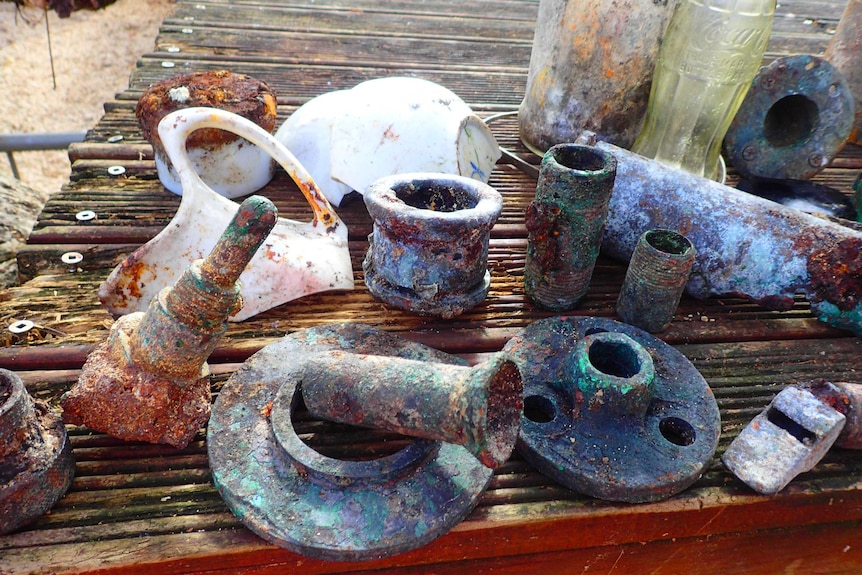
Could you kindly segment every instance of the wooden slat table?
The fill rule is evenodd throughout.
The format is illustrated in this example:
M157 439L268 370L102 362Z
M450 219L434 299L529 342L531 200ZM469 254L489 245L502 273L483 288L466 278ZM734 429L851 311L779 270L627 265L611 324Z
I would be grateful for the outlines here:
M814 320L804 300L780 314L734 297L699 301L684 297L671 328L660 336L688 356L710 383L721 408L723 431L718 453L702 479L686 492L659 503L630 505L602 502L568 491L532 470L517 454L497 472L478 508L459 526L426 547L385 560L362 563L325 562L309 559L268 544L245 529L223 504L211 481L203 431L187 449L122 442L83 428L69 427L78 467L72 488L50 513L22 532L0 537L0 574L30 573L517 573L862 573L862 453L834 449L821 464L774 497L757 496L729 474L717 458L744 425L786 384L818 378L854 381L862 346L857 338ZM141 138L133 105L147 84L181 72L225 68L264 80L278 92L280 119L313 96L375 77L409 74L439 82L459 94L482 116L515 109L523 96L538 2L526 0L329 0L282 2L259 0L178 0L174 13L164 22L152 53L145 55L132 73L129 88L105 105L105 115L82 142L71 147L71 182L48 202L19 260L22 285L0 293L0 326L27 318L37 325L25 336L4 335L0 366L19 372L33 395L55 401L76 379L89 350L106 336L113 319L100 307L95 291L108 272L137 246L154 236L171 218L180 201L157 182L150 146ZM535 190L535 182L510 165L500 163L490 181L504 196L504 212L492 234L490 250L491 292L484 303L454 320L427 319L393 309L373 299L363 284L360 265L371 223L360 199L347 200L338 211L348 224L357 279L354 291L309 296L234 325L212 357L214 393L248 355L292 331L331 322L364 322L478 362L531 322L550 315L526 303L522 286L526 234L522 215ZM792 53L822 53L845 5L839 0L782 0L766 60ZM626 265L600 258L591 287L577 314L611 317ZM362 451L381 439L308 419L301 430L336 454ZM862 167L862 149L850 145L816 180L847 191ZM285 217L303 220L310 217L291 181L281 173L265 190ZM491 125L502 146L530 158L517 139L516 120L504 117ZM71 268L59 260L69 250L84 254L83 262ZM95 220L77 223L75 213L87 209L98 214ZM107 176L107 166L124 165L124 177Z

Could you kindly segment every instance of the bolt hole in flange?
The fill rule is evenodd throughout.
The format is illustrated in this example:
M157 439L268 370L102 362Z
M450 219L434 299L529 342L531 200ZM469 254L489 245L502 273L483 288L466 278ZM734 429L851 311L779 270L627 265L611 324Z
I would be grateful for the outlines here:
M764 121L764 134L771 145L777 148L782 148L798 144L807 140L817 127L819 120L819 111L816 103L806 96L798 94L782 97L767 112Z
M693 444L696 439L696 432L693 426L685 420L675 417L666 417L659 422L659 429L663 437L672 443L679 446L688 446Z
M524 398L524 416L531 421L538 423L548 423L553 421L556 416L556 409L552 401L546 397L539 395L532 395Z
M695 483L711 460L718 443L720 420L717 402L703 377L682 353L645 331L628 324L596 317L558 317L535 321L508 341L504 349L520 369L524 388L524 409L517 448L521 455L539 471L572 490L602 499L630 502L655 501L677 493Z

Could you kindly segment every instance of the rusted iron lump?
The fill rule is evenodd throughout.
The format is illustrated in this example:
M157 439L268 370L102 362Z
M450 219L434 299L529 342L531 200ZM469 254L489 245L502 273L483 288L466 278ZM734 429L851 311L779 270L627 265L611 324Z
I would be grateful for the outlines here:
M493 475L465 446L419 438L397 452L382 458L358 461L326 457L302 441L294 428L293 416L308 369L324 369L333 362L316 362L315 354L334 352L341 356L359 354L348 364L354 366L368 357L390 358L408 361L411 370L421 361L468 369L463 360L362 324L335 324L298 331L256 353L225 383L214 406L208 429L208 452L215 485L231 510L254 532L277 545L308 556L333 560L368 560L392 555L422 546L457 525L474 508ZM518 388L506 361L501 365L505 382L500 386L512 393ZM413 394L408 401L419 402L424 396ZM399 393L411 393L405 380ZM506 411L518 411L517 400ZM403 413L407 416L417 413L413 407ZM401 403L396 394L388 402ZM441 406L433 398L431 410ZM342 371L336 380L349 376Z
M121 439L164 443L185 448L210 415L209 369L206 360L227 329L227 318L242 305L237 279L277 221L277 210L270 200L254 195L244 201L209 256L192 264L173 288L164 288L145 312L136 312L122 317L113 325L107 340L97 347L87 359L78 382L62 399L65 421L109 433Z

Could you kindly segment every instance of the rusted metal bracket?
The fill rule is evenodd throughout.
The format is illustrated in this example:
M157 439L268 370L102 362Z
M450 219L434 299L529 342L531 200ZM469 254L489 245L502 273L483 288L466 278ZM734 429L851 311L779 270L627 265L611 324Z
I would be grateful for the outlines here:
M509 341L504 349L518 365L524 384L524 408L518 451L541 472L573 490L603 499L631 502L659 500L684 490L700 477L716 448L720 430L719 410L708 384L691 363L674 348L638 328L608 319L588 317L558 317L534 322Z
M293 421L306 371L319 354L355 355L353 363L371 355L464 367L464 360L361 324L335 324L298 331L254 354L225 384L216 400L208 429L208 452L215 485L231 510L254 532L277 545L308 556L334 560L366 560L388 556L424 545L459 523L475 506L493 474L464 446L418 438L392 455L365 461L351 461L326 457L301 440Z

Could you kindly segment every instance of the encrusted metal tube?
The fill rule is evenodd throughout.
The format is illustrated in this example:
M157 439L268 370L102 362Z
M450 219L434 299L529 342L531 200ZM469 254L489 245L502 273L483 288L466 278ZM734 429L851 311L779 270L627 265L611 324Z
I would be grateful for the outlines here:
M400 358L332 351L317 355L315 360L308 363L302 376L302 395L309 412L314 416L338 422L399 432L408 435L463 445L487 467L494 468L508 460L517 439L522 401L522 386L518 367L504 354L497 354L490 360L474 367L469 367Z
M164 288L150 304L146 312L136 312L123 316L115 322L107 339L90 354L77 383L61 398L66 422L90 427L122 439L163 443L185 448L210 415L209 369L205 361L226 331L229 317L241 307L239 276L277 222L277 210L271 201L257 195L245 200L206 259L193 262L174 286Z
M631 258L616 306L617 315L625 322L650 332L657 333L665 330L671 322L678 305L693 264L696 252L690 241L684 236L674 231L657 229L644 232L639 239Z
M612 154L597 148L573 144L560 144L547 151L542 160L535 199L527 208L525 220L528 233L528 243L525 267L525 288L527 296L538 305L550 310L561 311L572 309L587 292L599 251L616 173L616 161Z

